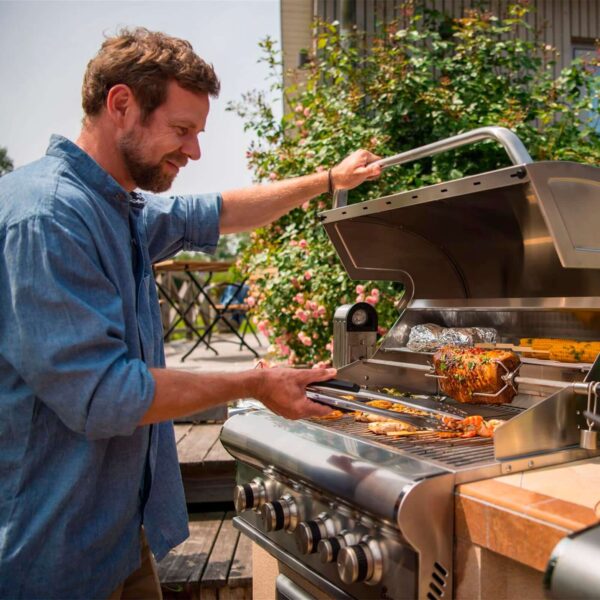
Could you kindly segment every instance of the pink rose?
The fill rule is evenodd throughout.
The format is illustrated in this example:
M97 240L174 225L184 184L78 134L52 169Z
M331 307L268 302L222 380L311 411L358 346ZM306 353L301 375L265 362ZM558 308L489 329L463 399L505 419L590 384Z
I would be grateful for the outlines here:
M303 332L299 332L297 336L301 343L306 346L312 346L312 339Z
M357 294L363 294L365 290L365 288L364 286L359 284L359 285L356 286L355 290Z
M365 298L365 300L366 302L373 306L375 306L378 302L378 298L375 297L371 295L370 295Z
M277 179L277 174L275 172L271 172L270 174L269 172L269 178L272 182L273 181Z
M371 292L371 295L378 298L380 293L378 289L379 288L373 288Z
M312 276L311 272L310 271L306 271L304 274L304 279L307 281L311 280Z
M301 305L304 303L304 295L300 293L299 293L294 296L294 300Z
M307 201L301 205L301 207L304 211L308 210L308 209L310 205L310 201Z
M254 307L256 304L256 300L254 297L250 296L249 296L246 301L246 304L250 307Z
M304 239L303 239L299 241L298 244L300 247L300 248L304 249L308 247L308 242Z
M311 114L310 108L306 107L303 112L304 116L307 117Z
M295 311L295 317L302 321L300 322L306 323L308 320L308 313L300 308Z
M295 112L302 113L304 108L301 104L297 104L295 108Z

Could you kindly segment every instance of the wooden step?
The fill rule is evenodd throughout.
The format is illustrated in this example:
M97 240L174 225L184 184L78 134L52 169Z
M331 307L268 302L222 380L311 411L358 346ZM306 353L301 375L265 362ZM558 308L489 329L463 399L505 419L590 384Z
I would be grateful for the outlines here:
M165 600L173 599L232 600L250 600L252 596L252 560L251 543L249 538L240 534L232 525L233 512L210 512L190 515L190 537L180 545L172 550L158 565L158 571Z
M233 489L235 485L235 461L222 445L219 439L222 424L175 424L175 432L178 455L187 503L231 502L233 497Z

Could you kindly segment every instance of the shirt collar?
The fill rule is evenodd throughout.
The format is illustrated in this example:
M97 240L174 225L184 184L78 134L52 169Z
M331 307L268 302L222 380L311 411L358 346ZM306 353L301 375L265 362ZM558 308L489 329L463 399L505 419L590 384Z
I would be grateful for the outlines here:
M75 144L63 136L52 134L46 154L66 160L75 170L81 179L96 192L119 209L128 211L130 203L137 208L144 203L143 195L134 193L130 194L107 172L88 154Z

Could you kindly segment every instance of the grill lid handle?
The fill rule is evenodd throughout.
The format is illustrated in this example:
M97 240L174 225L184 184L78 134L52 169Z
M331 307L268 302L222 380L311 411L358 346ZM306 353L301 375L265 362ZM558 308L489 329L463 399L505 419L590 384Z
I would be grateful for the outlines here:
M517 135L507 128L496 126L480 128L403 152L393 156L379 160L374 163L384 168L417 160L466 145L489 139L495 140L503 146L514 165L533 163L532 159L525 147ZM333 203L333 208L347 206L348 190L336 190L334 194Z

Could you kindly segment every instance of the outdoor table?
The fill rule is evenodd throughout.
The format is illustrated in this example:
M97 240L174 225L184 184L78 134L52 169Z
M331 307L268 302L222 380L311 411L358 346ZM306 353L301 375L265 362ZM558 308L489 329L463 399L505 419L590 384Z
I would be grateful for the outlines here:
M168 260L158 263L153 266L155 274L160 273L183 273L192 284L192 297L183 306L177 289L170 289L161 283L157 277L156 282L159 291L163 298L176 311L176 316L165 331L163 338L167 340L181 319L187 327L197 338L202 340L206 347L218 355L217 350L209 344L207 340L203 339L203 334L206 330L206 322L204 331L198 329L189 317L188 314L194 306L207 296L205 289L211 282L214 273L227 271L233 263L222 261L206 261L190 259L192 260ZM201 274L207 274L204 279Z
M244 308L236 298L237 290L226 303L214 302L208 291L214 273L225 272L232 266L232 262L188 260L168 260L154 265L155 273L164 272L184 272L193 285L194 292L191 298L183 308L178 303L179 298L175 296L176 291L170 290L157 281L157 286L161 294L178 315L197 338L192 346L181 358L182 363L201 343L218 355L217 351L210 343L210 335L219 322L223 322L238 338L241 346L247 347L258 359L258 354L248 344L226 317L227 312ZM204 301L213 309L214 315L210 322L205 322L203 330L199 330L188 316L190 309L197 303ZM176 317L163 336L167 338L176 327L178 320ZM245 285L247 278L238 283L232 284L240 290ZM206 274L206 278L201 278L200 274Z

